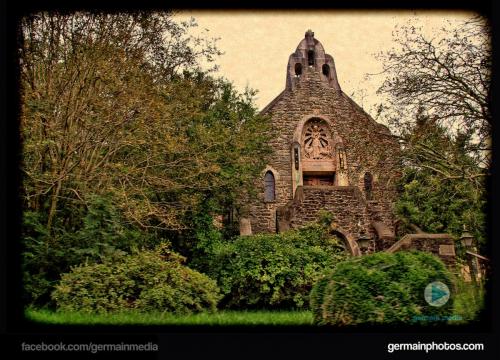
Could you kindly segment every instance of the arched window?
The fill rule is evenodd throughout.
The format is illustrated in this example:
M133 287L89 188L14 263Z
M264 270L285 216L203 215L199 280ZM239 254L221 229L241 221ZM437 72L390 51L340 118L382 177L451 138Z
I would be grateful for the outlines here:
M373 186L373 177L371 173L370 172L366 172L364 176L364 189L366 197L369 201L371 199Z
M264 198L265 201L274 201L275 199L275 179L273 174L271 171L267 171L264 178L265 187Z
M296 76L300 76L302 73L302 64L300 63L296 63L295 66L295 74Z
M314 64L314 52L313 50L309 50L308 53L308 64L309 66L313 66Z
M330 73L330 67L326 64L325 63L322 67L322 71L323 75L326 75L324 76L328 77Z

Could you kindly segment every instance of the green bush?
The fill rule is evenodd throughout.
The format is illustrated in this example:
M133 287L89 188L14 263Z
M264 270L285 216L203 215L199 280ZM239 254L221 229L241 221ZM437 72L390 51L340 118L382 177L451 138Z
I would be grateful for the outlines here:
M347 254L340 241L328 234L326 228L319 225L311 225L300 230L290 231L280 234L262 234L250 236L242 236L231 242L218 244L214 249L208 261L208 275L217 280L225 297L221 304L229 308L262 308L266 309L281 308L302 308L307 306L308 295L312 286L326 269L330 269L338 262L345 259Z
M105 260L136 251L140 247L152 248L159 243L160 237L128 224L121 213L113 204L113 199L109 196L88 195L88 206L81 210L81 214L71 213L62 214L61 218L81 217L76 224L55 223L51 232L46 229L46 215L42 211L38 212L26 211L23 215L23 233L22 237L23 247L22 258L23 272L24 296L26 303L39 306L48 304L52 305L50 301L50 295L61 274L70 271L70 267L85 263L99 263Z
M170 251L166 245L161 245L154 251L146 250L133 255L124 256L99 264L74 267L71 272L62 275L62 279L52 293L52 297L55 301L59 310L66 311L101 312L110 312L134 309L149 311L159 311L184 314L205 310L214 311L220 296L215 281L183 265L185 258Z
M480 282L476 284L472 282L466 282L462 277L458 276L456 280L456 295L454 298L454 309L453 314L458 318L456 319L450 320L450 324L460 324L479 320L485 307L485 286L483 282Z
M313 314L313 318L315 322L319 322L319 319L321 319L322 313L321 303L323 299L324 292L330 281L329 276L325 276L319 279L313 287L310 293L309 298L309 303L311 310Z
M452 293L453 287L452 276L441 260L430 253L413 252L384 253L377 253L361 257L354 258L338 264L333 271L316 283L310 295L310 304L316 324L329 325L345 325L383 323L405 323L415 321L415 317L429 316L433 317L450 315L453 304L452 295L446 304L440 307L433 307L426 303L424 296L424 288L433 281L440 281L446 284Z

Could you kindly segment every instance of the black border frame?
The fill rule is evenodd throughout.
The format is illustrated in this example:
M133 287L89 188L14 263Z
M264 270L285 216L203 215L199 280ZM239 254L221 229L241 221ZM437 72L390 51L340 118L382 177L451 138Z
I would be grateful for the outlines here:
M59 326L36 323L26 320L21 299L22 287L20 265L21 246L19 240L21 211L19 195L21 189L19 165L21 161L21 146L17 121L19 113L19 80L17 76L17 57L16 53L18 20L27 13L48 10L68 11L85 10L114 12L141 9L161 10L171 8L185 9L222 10L309 10L328 9L351 10L470 10L478 12L490 19L493 27L494 64L492 90L492 110L494 118L498 122L497 64L498 20L495 14L498 7L493 0L479 1L458 1L429 0L405 3L394 1L343 3L318 2L303 4L278 4L271 2L243 1L238 4L226 0L220 1L216 4L198 2L191 0L174 3L157 0L145 0L127 5L117 1L72 1L48 0L30 3L9 1L0 3L1 49L6 56L1 56L2 78L0 84L2 117L0 132L1 159L2 169L0 176L2 187L0 202L1 207L0 260L1 271L0 326L3 340L7 340L9 347L20 356L37 356L39 353L20 353L20 342L110 342L154 342L160 345L160 353L136 353L142 358L158 358L162 355L187 357L209 355L236 357L242 355L282 357L288 356L311 358L319 355L318 351L330 357L345 356L356 359L362 353L377 358L388 358L387 342L485 342L485 352L451 352L454 358L484 357L500 351L498 336L499 315L494 309L494 300L498 301L498 280L490 281L487 286L487 308L480 322L462 326L402 327L377 326L348 328L298 327L243 327L239 326L223 327L153 326ZM489 255L492 260L492 271L498 268L496 263L498 246L494 243L499 232L496 220L498 213L498 191L494 185L498 183L496 164L498 148L495 144L498 127L493 126L494 157L488 189ZM65 353L49 353L45 355L71 357L89 354ZM404 357L423 356L421 352L404 352ZM437 351L432 354L441 356L446 353ZM100 353L107 358L111 353ZM121 358L124 353L114 353Z

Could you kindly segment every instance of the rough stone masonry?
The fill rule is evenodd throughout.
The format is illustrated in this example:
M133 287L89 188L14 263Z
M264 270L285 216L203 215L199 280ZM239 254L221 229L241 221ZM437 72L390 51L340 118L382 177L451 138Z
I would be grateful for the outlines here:
M325 52L322 45L310 29L289 58L286 75L286 88L261 111L270 118L273 137L270 143L272 150L269 162L257 180L258 198L248 202L247 212L240 214L240 235L281 232L291 228L296 228L317 220L324 210L333 216L330 226L331 233L343 239L347 249L353 256L379 251L393 252L412 249L430 252L441 258L450 269L456 269L455 241L450 234L407 234L397 241L395 234L396 221L393 209L397 197L396 184L401 175L400 150L399 143L386 126L379 124L341 90L338 80L333 57Z
M259 197L250 203L248 216L242 218L240 230L242 234L269 232L278 232L297 227L316 219L320 210L328 210L333 216L332 231L343 238L353 254L360 253L360 239L365 244L363 253L387 249L395 242L393 208L396 197L395 183L400 175L399 164L399 145L386 126L378 123L342 91L338 81L333 56L326 54L322 45L309 30L294 52L290 55L286 72L286 87L274 100L263 109L262 114L269 115L274 136L270 142L273 152L268 164L257 181Z

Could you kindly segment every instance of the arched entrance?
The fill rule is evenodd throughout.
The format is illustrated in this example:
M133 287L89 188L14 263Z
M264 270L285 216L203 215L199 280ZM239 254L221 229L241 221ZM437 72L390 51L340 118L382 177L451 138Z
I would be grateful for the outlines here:
M355 256L361 256L361 252L353 236L339 228L335 225L333 223L330 227L330 234L334 235L338 237L343 240L347 251L352 255Z

